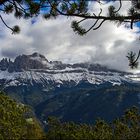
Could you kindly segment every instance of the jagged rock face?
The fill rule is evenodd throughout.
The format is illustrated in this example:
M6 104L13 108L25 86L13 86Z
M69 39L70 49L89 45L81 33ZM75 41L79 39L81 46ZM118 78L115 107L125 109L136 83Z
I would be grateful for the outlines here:
M10 59L8 60L7 58L3 58L0 62L0 70L5 71L9 66L10 64L11 66L11 62L12 63Z
M62 70L68 68L74 68L72 69L79 68L86 69L92 71L108 71L108 69L107 68L102 66L98 64L81 63L71 64L65 64L60 61L50 61L50 62L42 55L38 53L34 53L31 55L23 55L17 56L13 62L9 59L5 58L0 61L0 70L4 71L7 70L11 73L14 72L19 72L26 71L34 69L45 69L58 70Z
M31 59L31 57L26 55L21 55L23 56L19 56L15 59L14 64L15 71L18 71L16 72L20 71L34 69L43 69L44 67L44 65L39 61L35 59Z
M31 55L27 55L30 57L31 57L38 58L36 57L41 58L48 62L49 61L45 58L46 57L42 55L36 52Z
M49 63L47 59L46 60L45 56L42 55L37 53L33 53L32 55L23 55L17 56L15 60L14 61L14 62L11 61L6 58L2 59L0 62L0 70L4 71L7 70L9 71L7 72L18 72L34 69L45 69L47 67L47 63Z
M24 84L31 83L34 81L36 83L40 83L45 87L53 83L53 85L58 86L65 84L66 82L71 84L71 82L75 83L76 84L80 83L82 81L87 81L88 83L95 84L99 84L107 82L109 82L113 84L118 84L118 85L124 82L131 82L131 78L128 77L129 73L126 73L114 70L108 69L107 67L99 65L100 64L81 63L73 64L64 64L60 61L51 61L49 62L43 55L36 53L31 54L33 55L23 55L17 56L13 63L12 61L11 61L5 58L0 61L0 79L4 79L7 81L7 85L19 85L20 82L21 86L24 82Z
M47 69L52 70L63 70L67 68L75 69L79 68L84 69L86 69L90 71L104 71L108 72L109 71L113 71L115 72L117 70L113 70L108 68L104 66L102 66L98 64L84 63L66 64L65 64L60 61L49 61L42 55L38 53L34 53L30 55L21 55L17 56L13 62L9 59L9 61L7 58L3 58L0 62L0 70L4 71L6 70L11 73L14 72L19 72L31 70L36 69L36 70L40 69L45 70Z

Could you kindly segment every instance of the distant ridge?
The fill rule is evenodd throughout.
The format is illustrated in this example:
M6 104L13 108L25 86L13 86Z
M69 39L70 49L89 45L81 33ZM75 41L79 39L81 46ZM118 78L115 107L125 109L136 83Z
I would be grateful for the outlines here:
M45 69L52 70L60 70L68 68L74 68L72 69L79 68L84 68L89 70L90 71L115 71L113 72L117 71L118 73L118 70L116 70L110 69L105 66L101 66L100 64L84 63L66 64L65 64L60 61L48 61L46 57L36 52L30 55L25 55L25 54L17 56L14 61L11 61L11 60L7 58L3 58L0 62L0 70L2 71L6 71L6 70L11 73L14 72L20 72L35 69L42 69L47 70Z

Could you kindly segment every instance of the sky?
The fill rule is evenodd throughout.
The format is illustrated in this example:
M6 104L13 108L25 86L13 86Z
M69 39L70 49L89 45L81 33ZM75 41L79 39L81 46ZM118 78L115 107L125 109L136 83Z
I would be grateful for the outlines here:
M12 35L10 30L8 30L0 21L0 59L7 57L13 59L18 55L25 54L31 54L37 52L46 56L49 61L57 60L61 61L65 63L75 63L84 62L97 63L108 66L108 67L125 71L129 71L130 69L128 65L128 61L126 57L127 53L131 51L138 52L140 40L139 39L139 35L137 32L140 28L135 26L133 30L130 29L123 25L117 27L115 23L109 22L105 22L99 30L89 32L86 36L80 36L74 33L71 27L71 23L75 18L69 18L60 16L59 18L55 19L48 20L44 20L41 16L35 19L24 20L24 19L17 20L12 15L4 16L3 17L7 24L11 25L11 26L15 25L19 25L21 29L20 34L16 35ZM89 4L91 11L99 12L100 4ZM128 8L128 2L124 2L124 6L120 12L124 14ZM107 12L107 8L111 3L102 6L103 12L105 15ZM89 24L85 22L86 28ZM115 5L118 6L118 4L116 1Z

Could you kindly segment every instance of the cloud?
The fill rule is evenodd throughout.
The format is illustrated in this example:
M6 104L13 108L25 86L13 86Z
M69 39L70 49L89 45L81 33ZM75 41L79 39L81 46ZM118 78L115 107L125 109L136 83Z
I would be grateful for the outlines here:
M81 37L73 32L71 28L71 24L72 18L60 17L58 19L46 21L39 16L34 23L32 20L17 20L11 15L7 16L4 16L8 24L12 26L16 24L20 25L21 29L21 33L18 35L14 35L10 34L10 31L1 24L0 25L1 32L0 33L0 40L1 44L0 51L0 58L5 57L15 58L17 55L24 54L30 54L34 52L38 52L46 56L47 60L59 60L68 63L88 62L89 61L93 63L97 63L109 66L109 67L122 70L127 70L129 69L128 65L128 61L126 57L127 53L132 50L138 53L139 47L139 41L136 34L137 28L134 28L134 30L131 30L122 26L118 27L114 24L109 22L105 22L102 27L95 31L91 31L86 35Z

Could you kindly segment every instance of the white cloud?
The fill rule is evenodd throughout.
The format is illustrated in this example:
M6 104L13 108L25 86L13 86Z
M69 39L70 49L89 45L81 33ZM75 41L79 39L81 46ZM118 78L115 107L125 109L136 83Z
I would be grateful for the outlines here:
M50 20L46 21L39 16L36 23L31 24L31 20L15 20L12 15L5 17L6 21L11 25L19 24L22 29L20 35L12 35L8 29L4 27L1 22L0 27L1 31L0 36L1 47L0 48L0 57L7 57L14 58L18 55L25 53L26 54L30 54L34 52L38 52L45 55L47 59L52 60L60 60L68 63L85 62L90 61L94 63L98 63L112 67L117 69L126 70L129 68L127 58L125 57L130 50L137 51L139 50L139 41L135 32L138 29L131 30L122 26L118 27L112 23L106 21L99 30L89 32L86 36L80 36L75 34L72 30L70 26L72 19L68 18L61 17L55 20Z

